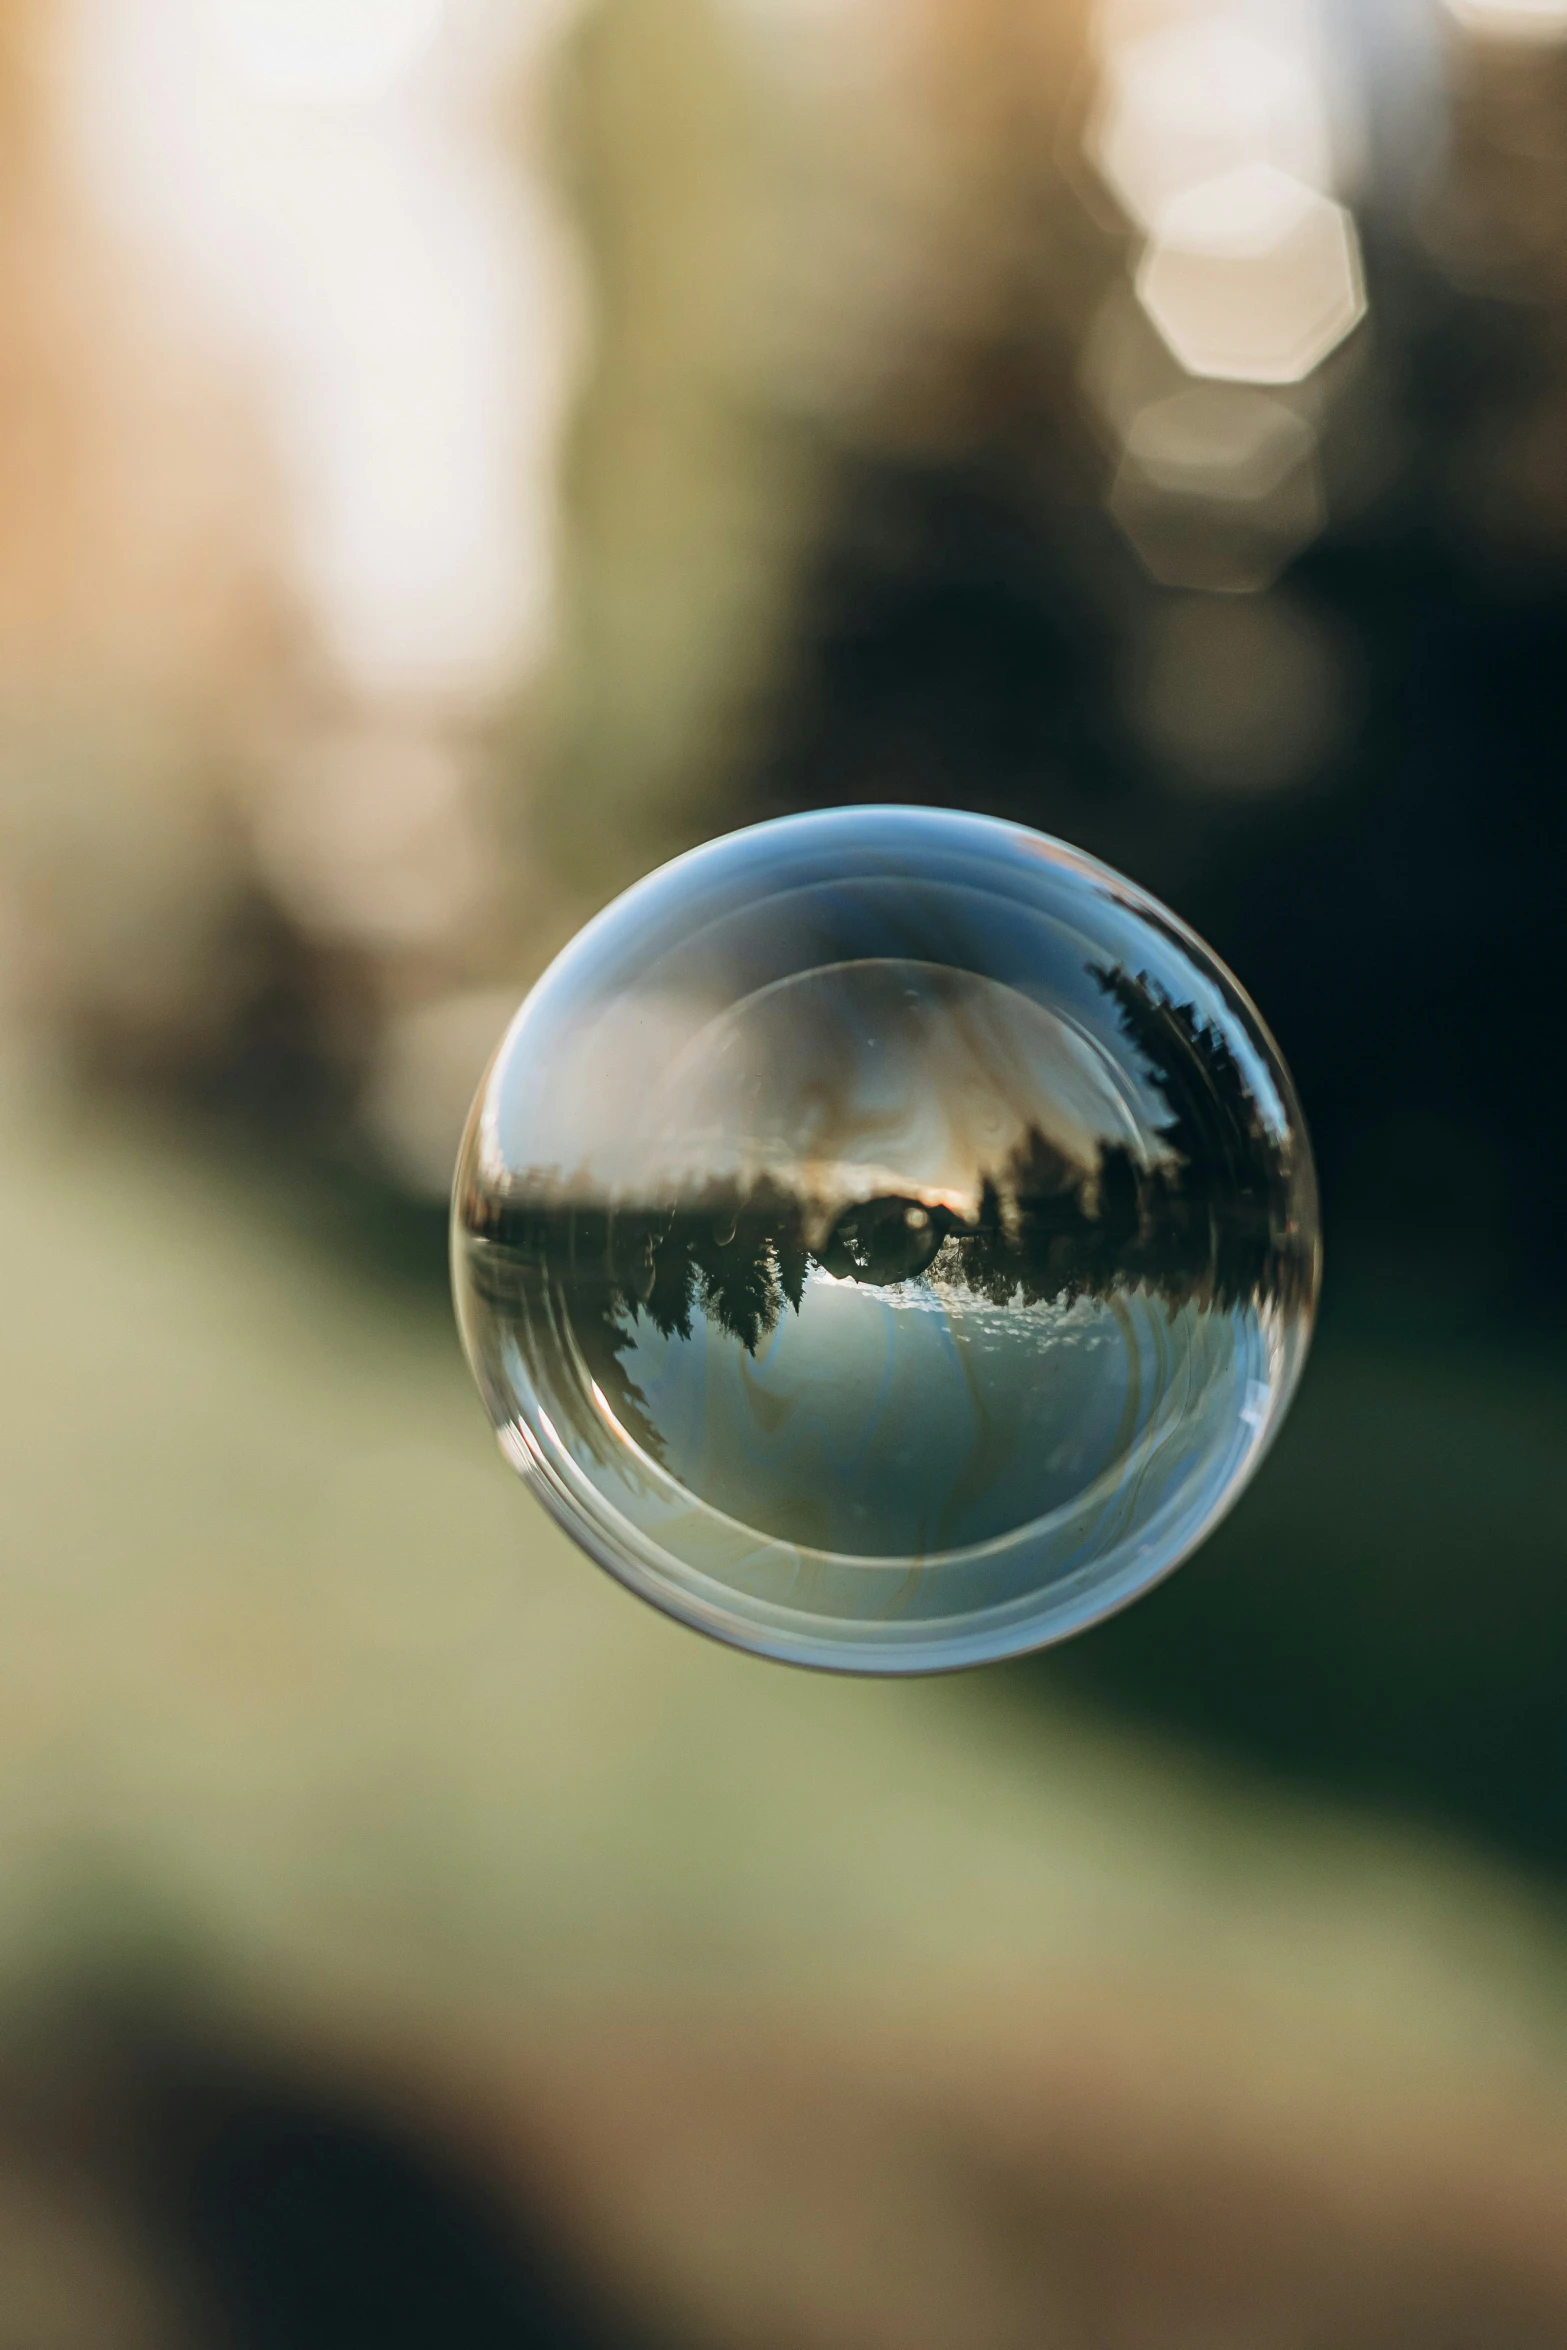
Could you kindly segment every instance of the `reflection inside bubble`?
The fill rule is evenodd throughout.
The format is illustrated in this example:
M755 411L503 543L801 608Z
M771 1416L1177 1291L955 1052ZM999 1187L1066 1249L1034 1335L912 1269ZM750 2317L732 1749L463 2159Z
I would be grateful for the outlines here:
M1315 1258L1308 1163L1267 1047L1178 939L1109 897L1096 867L1018 867L1017 829L894 811L860 818L859 842L933 871L822 880L760 902L753 925L734 932L729 909L642 963L643 982L541 1023L530 1051L529 1009L492 1075L464 1157L456 1231L458 1288L470 1353L514 1456L589 1550L678 1614L773 1653L894 1670L1029 1646L1128 1597L1188 1548L1246 1474L1289 1391L1309 1315ZM995 904L960 873L941 876L944 825L1004 863ZM781 956L804 965L746 987L745 962L767 971ZM797 820L807 837L828 844L840 819ZM571 1067L545 1083L551 1037ZM926 951L843 954L846 942Z

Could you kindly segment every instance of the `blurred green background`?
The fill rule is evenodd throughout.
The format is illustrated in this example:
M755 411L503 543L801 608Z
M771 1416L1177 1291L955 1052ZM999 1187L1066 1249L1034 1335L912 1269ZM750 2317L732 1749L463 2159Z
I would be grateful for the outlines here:
M1567 587L1567 9L1382 0L1361 10L1224 0L3 0L0 34L0 1219L8 1309L0 1321L0 2347L668 2343L772 2350L1464 2350L1567 2340L1567 1792L1560 945L1560 695ZM1329 1279L1306 1386L1264 1475L1201 1555L1124 1617L1021 1666L905 1688L823 1683L720 1653L639 1609L558 1538L497 1458L450 1329L442 1204L464 1110L510 1009L582 918L664 854L779 810L880 798L1012 814L1109 858L1193 920L1252 989L1297 1075L1322 1169Z

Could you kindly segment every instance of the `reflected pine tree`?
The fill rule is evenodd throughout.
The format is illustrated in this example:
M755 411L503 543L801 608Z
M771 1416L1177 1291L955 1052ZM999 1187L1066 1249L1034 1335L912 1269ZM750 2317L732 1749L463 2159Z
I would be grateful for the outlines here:
M562 1198L559 1176L525 1175L494 1195L472 1187L462 1203L462 1225L475 1250L474 1277L563 1372L591 1380L625 1433L656 1460L662 1446L624 1359L640 1328L688 1341L701 1321L756 1355L789 1309L798 1312L811 1269L882 1288L925 1277L939 1289L1005 1306L1103 1299L1141 1289L1164 1300L1172 1313L1188 1303L1223 1311L1249 1301L1286 1303L1304 1293L1311 1272L1291 1216L1289 1144L1270 1125L1227 1038L1191 1004L1177 1003L1146 975L1095 966L1090 975L1115 1006L1120 1026L1166 1112L1143 1155L1107 1139L1088 1174L1035 1129L985 1178L974 1218L898 1194L849 1204L823 1241L806 1237L821 1221L820 1205L766 1175L743 1191L727 1182L661 1205Z

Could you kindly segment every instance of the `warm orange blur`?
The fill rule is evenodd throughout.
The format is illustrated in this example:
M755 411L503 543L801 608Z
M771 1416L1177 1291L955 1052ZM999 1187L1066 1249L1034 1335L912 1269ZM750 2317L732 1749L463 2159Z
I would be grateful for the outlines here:
M0 2340L33 2350L460 2340L1087 2350L1545 2350L1567 2337L1555 1720L1558 1348L1483 1305L1542 1181L1525 1147L1558 1090L1540 1049L1460 1115L1512 1031L1453 1046L1438 954L1472 936L1511 1013L1553 1000L1550 924L1516 907L1554 863L1554 769L1516 717L1550 661L1567 532L1567 10L1552 0L1457 0L1427 15L1240 0L0 0L0 1430ZM496 1463L448 1329L440 1216L474 1083L528 983L605 896L703 834L797 805L853 796L958 800L1068 831L1187 906L1203 891L1278 982L1321 1102L1346 1304L1270 1494L1185 1575L1200 1596L1079 1670L889 1691L768 1672L655 1622L572 1552ZM1418 866L1445 744L1462 735L1461 853ZM1433 720L1442 679L1499 642L1486 693ZM1419 1078L1393 1100L1364 1036L1384 1028ZM1550 784L1506 805L1492 766Z

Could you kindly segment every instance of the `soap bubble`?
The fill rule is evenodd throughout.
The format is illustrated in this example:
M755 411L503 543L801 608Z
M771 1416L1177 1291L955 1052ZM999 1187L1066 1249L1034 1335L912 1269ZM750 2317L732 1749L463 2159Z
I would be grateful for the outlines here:
M884 807L789 818L716 840L640 882L591 922L544 976L515 1019L476 1101L455 1183L454 1279L464 1343L506 1453L568 1532L605 1568L669 1613L732 1644L798 1663L880 1674L925 1671L1001 1658L1064 1637L1137 1596L1198 1544L1250 1478L1289 1403L1308 1341L1318 1267L1311 1156L1287 1073L1242 990L1189 930L1134 886L1089 858L1020 826L951 813Z

